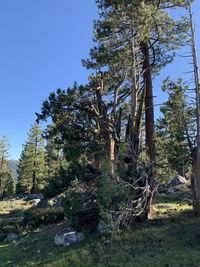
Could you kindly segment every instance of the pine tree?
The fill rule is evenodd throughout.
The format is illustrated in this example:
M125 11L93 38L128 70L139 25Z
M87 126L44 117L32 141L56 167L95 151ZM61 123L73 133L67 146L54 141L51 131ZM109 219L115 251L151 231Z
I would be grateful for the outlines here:
M8 139L6 136L2 136L4 137L0 140L0 196L2 200L6 194L12 194L14 190L14 182L12 179L11 171L9 168L8 156L9 146Z
M28 139L23 148L19 164L18 172L19 176L19 186L18 184L19 191L27 193L38 193L43 187L45 183L45 179L47 179L47 167L45 159L45 147L44 140L41 134L41 130L39 125L35 124L31 129L28 135Z
M184 0L161 1L104 0L97 0L101 19L95 22L95 38L97 45L90 51L90 59L83 62L86 67L95 70L89 78L89 84L84 87L74 87L66 91L58 90L56 94L52 93L43 104L42 111L38 116L38 120L52 119L53 128L47 131L52 136L60 134L63 146L63 151L67 159L72 163L74 174L76 174L82 156L91 161L95 154L98 167L104 156L111 161L113 183L120 183L123 189L124 182L133 188L139 188L127 201L128 218L141 215L144 211L147 216L151 213L151 203L155 188L155 166L156 160L155 156L154 109L153 77L167 64L171 62L175 56L174 51L184 43L186 36L185 32L188 26L187 19L183 18L174 19L168 12L168 8L186 5ZM141 142L143 113L145 113L145 131L147 163L141 162ZM124 166L124 175L118 177L118 170L122 172L120 166ZM142 207L140 211L134 211L135 206ZM137 206L130 204L140 202ZM138 195L143 197L135 199Z
M98 46L93 48L90 53L91 59L83 62L88 68L92 68L97 72L94 76L98 82L99 73L103 73L103 82L99 82L99 87L96 87L96 95L99 110L103 109L104 113L100 112L101 122L100 127L103 132L107 129L107 135L108 143L113 143L115 140L113 132L116 133L117 119L113 116L112 111L120 108L124 102L129 104L129 113L127 127L127 138L130 143L129 151L132 158L132 168L137 169L134 165L139 153L139 146L141 135L141 125L143 109L145 113L145 128L146 152L152 167L152 171L149 175L149 195L147 203L147 213L150 213L151 202L155 186L155 177L156 175L154 166L156 161L155 155L154 108L153 77L160 72L162 68L172 61L175 55L174 51L182 46L187 36L185 32L188 28L188 19L185 17L175 19L168 14L168 9L174 7L185 7L188 2L183 0L175 1L177 0L167 1L163 0L157 1L132 1L98 0L97 2L100 12L100 20L95 23L95 36ZM112 155L110 146L110 150L108 154ZM111 103L107 100L114 99ZM106 125L111 125L111 127L106 127ZM119 141L121 136L117 136Z
M161 112L163 113L163 117L157 121L157 125L156 138L157 142L159 142L157 154L159 159L158 164L163 173L166 171L169 175L173 173L178 174L184 176L191 171L191 153L188 141L188 137L193 138L194 140L195 132L193 131L195 124L194 118L195 112L194 107L190 104L187 96L188 86L184 85L183 81L179 78L177 82L170 81L168 77L163 84L163 90L168 92L168 99L161 107Z
M57 145L54 139L56 138L52 138L47 140L46 151L46 159L48 170L48 177L53 177L57 175L60 168L61 168L63 159L62 154L62 152L58 144Z

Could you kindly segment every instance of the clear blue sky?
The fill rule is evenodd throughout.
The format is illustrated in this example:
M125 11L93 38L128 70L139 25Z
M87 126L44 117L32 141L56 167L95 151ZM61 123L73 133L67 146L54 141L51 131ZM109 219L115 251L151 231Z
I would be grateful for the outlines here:
M23 144L27 137L27 133L35 119L35 112L40 111L42 101L47 98L50 92L60 88L64 89L72 85L75 80L79 83L83 83L87 82L88 72L81 66L81 58L87 58L89 51L92 46L93 28L93 21L97 16L97 9L94 0L0 0L0 101L0 139L4 133L8 136L11 146L10 153L10 157L15 159L19 158ZM187 68L179 58L164 70L160 78L156 80L154 84L156 99L157 104L163 99L159 95L161 80L170 74L174 79L183 72ZM194 7L196 26L198 48L200 45L200 23L199 18L200 4L199 0L196 0Z

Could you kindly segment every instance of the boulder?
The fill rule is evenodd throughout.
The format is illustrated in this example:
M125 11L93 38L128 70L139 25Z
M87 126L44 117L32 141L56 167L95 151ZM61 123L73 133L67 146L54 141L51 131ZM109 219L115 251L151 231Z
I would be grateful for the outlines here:
M40 200L44 197L41 195L35 194L31 194L24 198L25 201L35 200L36 199L40 199Z
M168 189L166 193L169 194L175 194L176 192L177 191L173 188L169 188L171 189Z
M7 201L11 199L11 197L5 197L4 196L3 201Z
M53 201L54 201L53 207L56 208L63 208L63 197L62 196L58 196L56 197L55 197Z
M20 218L13 217L12 218L8 218L8 222L11 223L16 223L19 219Z
M14 233L9 233L4 241L5 242L9 242L13 241L18 238L18 234Z
M170 187L174 187L179 185L188 184L188 181L186 180L187 179L179 175L178 175L173 178L171 180L169 184Z
M30 200L29 203L32 205L37 205L35 206L39 205L39 204L41 200L42 199L32 199L34 200Z
M48 200L45 198L43 198L38 202L37 207L40 208L44 209L48 207Z
M70 228L66 228L66 229L60 231L56 234L55 239L55 245L58 246L69 247L78 243L84 241L85 238L83 234L81 233L79 233Z

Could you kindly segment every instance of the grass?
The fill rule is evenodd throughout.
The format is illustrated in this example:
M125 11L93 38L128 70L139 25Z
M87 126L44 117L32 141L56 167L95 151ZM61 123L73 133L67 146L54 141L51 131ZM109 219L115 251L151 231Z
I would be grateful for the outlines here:
M70 249L55 247L54 242L54 235L59 228L59 224L44 227L40 229L40 232L34 232L22 235L14 242L0 244L0 267L9 267L13 266L18 267L34 266L57 267L88 267L92 266L103 267L105 266L112 267L200 267L200 219L192 217L192 207L188 204L177 201L173 197L163 196L158 198L154 206L157 213L157 219L143 222L138 222L131 231L122 232L112 236L89 236L84 243Z
M9 214L9 213L14 211L21 210L19 211L30 209L28 208L32 207L32 203L31 205L30 202L21 200L11 199L12 200L2 201L0 203L0 213L1 217L3 215Z
M33 205L28 202L21 200L17 200L14 199L6 201L1 201L0 204L0 225L3 224L7 224L10 217L11 218L16 218L20 220L21 217L23 217L24 211L25 211L31 208Z
M22 231L24 231L23 230L20 225L20 224L24 218L24 215L25 211L30 209L33 205L28 202L20 200L13 199L11 200L5 201L1 201L0 204L0 242L5 239L6 235L6 233L14 232L18 233Z

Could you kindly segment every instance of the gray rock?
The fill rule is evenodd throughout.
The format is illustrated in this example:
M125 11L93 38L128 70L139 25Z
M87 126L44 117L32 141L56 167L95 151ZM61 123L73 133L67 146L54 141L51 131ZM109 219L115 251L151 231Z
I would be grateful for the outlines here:
M8 222L13 223L17 222L19 219L15 217L11 217L13 218L8 218Z
M55 237L55 244L56 246L60 246L69 247L78 243L84 241L85 238L83 234L75 231L70 228L66 228L65 230L62 230L57 233Z
M166 193L169 194L175 194L176 192L177 191L173 188L169 188L171 189L168 189Z
M192 204L193 202L192 198L190 198L186 197L182 200L188 204Z
M31 194L24 198L25 201L35 200L36 199L40 199L40 201L43 197L44 198L40 193L40 195L36 194Z
M37 207L40 208L44 209L48 207L48 200L45 198L43 198L38 202Z
M183 197L192 199L192 192L190 191L186 192L183 192L182 195Z
M18 234L14 233L9 233L4 241L5 242L9 242L13 241L18 238Z
M192 196L192 192L184 192L180 194L183 200L184 201L190 203L194 202L193 201Z
M189 182L186 180L187 179L179 175L178 175L173 178L172 179L169 184L169 186L173 187L184 184L186 184Z
M8 197L4 197L3 200L6 201L10 200L12 198Z
M63 206L63 197L61 196L56 196L58 197L54 198L54 202L53 207L56 208L63 208L64 204Z
M35 200L30 200L29 203L33 205L38 205L40 203L41 199L33 199Z

